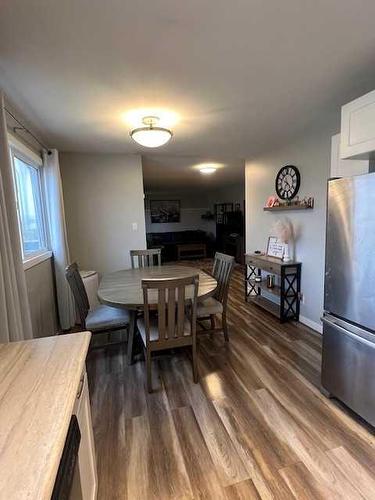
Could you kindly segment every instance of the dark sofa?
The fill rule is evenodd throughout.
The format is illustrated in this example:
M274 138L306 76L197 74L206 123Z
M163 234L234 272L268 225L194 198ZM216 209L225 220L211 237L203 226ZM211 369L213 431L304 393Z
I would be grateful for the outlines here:
M187 231L182 231L158 233L147 233L147 248L153 248L162 247L162 258L163 262L177 261L177 244L200 243L205 243L206 245L208 256L212 255L214 244L213 240L205 231L199 230L185 230Z

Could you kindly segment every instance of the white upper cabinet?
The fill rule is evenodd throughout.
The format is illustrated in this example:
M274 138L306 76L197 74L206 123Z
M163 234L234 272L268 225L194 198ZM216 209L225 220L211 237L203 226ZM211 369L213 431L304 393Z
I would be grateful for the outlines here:
M375 90L343 106L341 114L341 158L352 158L367 159L375 156Z
M342 159L340 151L340 134L337 134L331 137L331 168L330 177L346 177L368 173L369 171L369 160L347 159Z

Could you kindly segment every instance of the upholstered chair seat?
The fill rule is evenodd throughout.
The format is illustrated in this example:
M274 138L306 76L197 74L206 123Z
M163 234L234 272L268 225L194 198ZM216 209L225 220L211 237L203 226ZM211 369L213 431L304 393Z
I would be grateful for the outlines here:
M208 297L210 298L205 299L197 304L197 317L199 318L206 317L211 315L222 314L223 310L223 304L219 301L213 297Z
M154 341L158 340L159 336L158 323L158 316L154 316L150 318L150 341ZM137 327L143 341L146 345L146 328L144 318L140 317L137 321ZM185 318L184 326L181 336L191 336L191 327L189 319Z
M93 309L88 311L86 318L86 328L92 332L100 330L101 331L117 329L123 328L127 328L129 321L129 314L127 310L122 309L104 305L99 305Z
M107 333L109 337L112 332L125 329L129 327L129 314L126 310L105 305L100 305L91 309L85 288L77 263L72 263L65 269L65 274L74 298L76 309L79 315L82 330L89 330L94 334ZM101 343L98 347L102 347Z

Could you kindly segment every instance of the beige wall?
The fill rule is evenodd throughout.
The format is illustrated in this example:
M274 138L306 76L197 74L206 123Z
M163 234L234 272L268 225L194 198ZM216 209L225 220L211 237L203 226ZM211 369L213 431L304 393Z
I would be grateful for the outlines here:
M52 259L48 259L26 270L25 273L31 316L33 332L34 338L39 337L43 337L55 335L58 329L57 314L53 273L53 266Z
M325 121L307 131L293 143L277 149L272 150L258 158L246 162L246 252L252 252L258 249L265 251L268 237L272 232L272 227L277 219L287 216L292 222L296 233L295 252L296 259L302 262L302 280L301 285L304 296L304 302L301 306L302 321L321 331L320 317L323 311L324 270L325 260L326 195L330 166L331 137L339 128L339 114L328 117ZM263 208L268 196L275 194L275 177L279 169L286 164L293 164L299 168L301 175L301 186L298 194L301 198L312 195L315 199L315 206L313 210L279 213L264 212Z
M129 250L133 248L146 249L143 181L141 157L138 155L61 153L60 160L69 245L72 260L76 260L82 269L93 269L103 273L130 267ZM133 229L133 224L137 224L137 229Z

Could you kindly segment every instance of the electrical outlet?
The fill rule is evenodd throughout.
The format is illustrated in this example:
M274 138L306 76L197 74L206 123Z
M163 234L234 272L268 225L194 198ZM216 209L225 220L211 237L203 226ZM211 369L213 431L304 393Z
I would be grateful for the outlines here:
M138 230L138 226L137 222L133 222L132 225L132 229L133 231L137 231Z
M301 292L299 292L299 298L301 303L304 304L305 302L305 297L303 293Z

